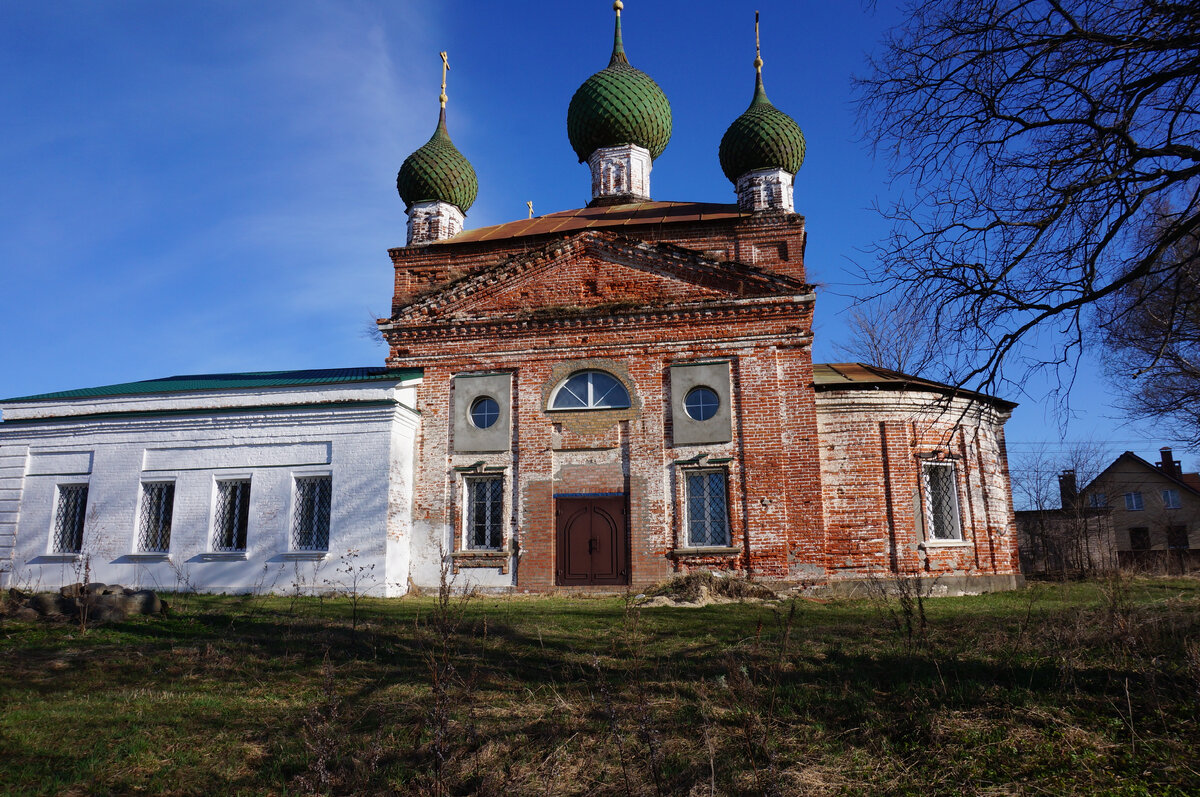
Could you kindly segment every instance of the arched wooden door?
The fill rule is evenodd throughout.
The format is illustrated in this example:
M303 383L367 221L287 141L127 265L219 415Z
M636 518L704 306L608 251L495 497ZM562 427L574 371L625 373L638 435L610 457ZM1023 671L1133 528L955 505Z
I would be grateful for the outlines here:
M557 532L556 585L608 585L628 583L628 547L624 496L589 496L585 497L556 497Z

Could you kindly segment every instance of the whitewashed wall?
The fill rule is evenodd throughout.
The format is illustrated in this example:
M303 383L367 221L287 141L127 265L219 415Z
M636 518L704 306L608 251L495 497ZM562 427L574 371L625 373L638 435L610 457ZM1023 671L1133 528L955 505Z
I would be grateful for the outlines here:
M347 590L357 575L359 591L380 595L403 595L409 582L407 547L411 544L411 484L417 419L414 387L389 382L200 392L5 404L0 431L0 568L6 569L5 585L47 590L81 580L85 561L92 581L169 590L193 587L201 591L234 593ZM290 550L291 516L295 476L331 474L332 490L329 551L323 555ZM212 538L217 479L250 478L252 488L245 556L212 553ZM175 481L170 551L166 557L143 557L137 553L138 505L143 481ZM73 557L51 553L57 484L87 483L88 502L81 556ZM104 418L71 417L104 413Z

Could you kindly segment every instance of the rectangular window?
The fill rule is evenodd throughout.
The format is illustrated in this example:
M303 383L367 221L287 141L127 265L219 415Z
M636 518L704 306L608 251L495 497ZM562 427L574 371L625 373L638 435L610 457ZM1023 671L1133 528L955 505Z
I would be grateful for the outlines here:
M1128 492L1124 494L1126 511L1141 511L1144 507L1143 497L1141 492Z
M331 476L298 477L295 480L295 499L292 529L292 549L299 551L327 551L329 542L331 503Z
M503 536L504 484L504 477L466 478L467 495L466 514L466 541L468 549L501 549Z
M1189 538L1186 526L1169 526L1167 532L1167 540L1168 548L1174 550L1185 550L1189 548Z
M246 551L250 493L250 480L245 480L217 481L217 502L214 520L214 533L212 549L217 552L242 552Z
M1135 527L1129 529L1130 545L1131 550L1150 550L1150 540L1149 529L1144 527Z
M955 466L953 462L928 462L923 465L925 485L925 508L931 538L935 540L961 540Z
M1089 495L1089 506L1093 508L1105 508L1108 506L1107 495L1103 492L1096 492Z
M88 491L88 484L64 484L57 487L58 494L55 511L53 553L76 554L81 552Z
M702 471L685 471L685 478L688 547L698 547L727 546L731 545L727 498L727 472L723 469Z
M1176 489L1164 489L1162 492L1164 507L1168 509L1177 509L1181 508L1180 492Z
M170 544L175 482L143 482L139 522L138 551L146 553L168 553Z

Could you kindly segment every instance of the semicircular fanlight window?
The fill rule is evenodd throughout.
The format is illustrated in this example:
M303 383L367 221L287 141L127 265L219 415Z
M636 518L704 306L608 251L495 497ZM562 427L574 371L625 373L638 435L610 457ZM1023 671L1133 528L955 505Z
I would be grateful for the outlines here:
M628 392L623 384L610 374L596 369L575 373L564 381L555 391L550 403L550 409L559 410L622 409L631 406Z

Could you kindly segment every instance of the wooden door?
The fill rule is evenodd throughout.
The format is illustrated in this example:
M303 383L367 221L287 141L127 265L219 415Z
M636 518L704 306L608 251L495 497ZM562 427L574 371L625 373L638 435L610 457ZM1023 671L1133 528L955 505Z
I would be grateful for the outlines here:
M556 583L560 585L604 585L628 583L628 549L624 496L600 496L596 497L565 497L556 499L557 530Z

